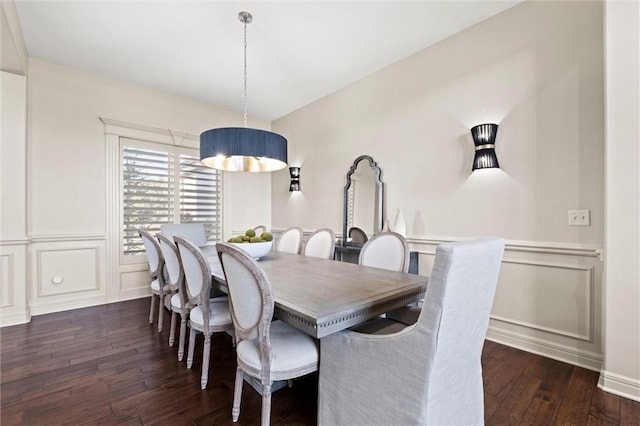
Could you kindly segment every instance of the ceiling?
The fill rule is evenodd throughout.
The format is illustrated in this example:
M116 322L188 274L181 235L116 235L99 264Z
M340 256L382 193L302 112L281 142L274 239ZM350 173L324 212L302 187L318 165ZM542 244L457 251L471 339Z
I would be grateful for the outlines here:
M243 111L243 28L236 14L243 9L252 13L253 21L248 27L248 115L273 120L295 110L516 4L522 0L362 1L345 2L301 1L220 2L216 1L97 1L15 0L29 56L137 85L159 90L239 112Z

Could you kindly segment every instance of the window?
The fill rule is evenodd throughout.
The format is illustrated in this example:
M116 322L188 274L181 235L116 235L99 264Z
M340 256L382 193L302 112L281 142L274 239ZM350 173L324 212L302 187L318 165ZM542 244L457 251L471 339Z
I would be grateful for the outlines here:
M121 138L122 182L122 222L123 226L122 251L124 255L144 254L144 247L137 230L144 229L152 233L159 232L162 224L173 223L189 223L200 222L205 224L208 240L214 242L219 239L222 218L221 201L222 184L220 171L201 166L197 149L182 148Z

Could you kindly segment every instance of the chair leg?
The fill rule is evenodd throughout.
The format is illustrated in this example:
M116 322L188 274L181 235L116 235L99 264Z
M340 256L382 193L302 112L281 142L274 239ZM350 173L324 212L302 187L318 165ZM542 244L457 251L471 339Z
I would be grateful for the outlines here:
M162 332L163 326L163 322L164 314L163 316L164 302L161 296L158 296L159 301L158 316L158 332Z
M201 385L201 389L206 389L208 381L208 375L210 355L211 335L204 335L203 358L202 364Z
M243 382L244 382L243 378L244 374L240 367L237 367L236 374L235 384L233 405L232 412L232 421L237 422L239 417L240 411L240 405L242 392Z
M261 426L270 426L271 392L271 383L267 385L263 385L262 407L262 411Z
M196 330L193 328L191 328L189 340L188 352L187 361L187 368L191 368L193 363L194 351L196 334Z
M181 314L180 334L179 339L178 357L178 361L182 361L184 356L184 346L186 337L187 315L185 314Z
M175 339L175 330L177 318L177 312L173 311L172 310L171 317L170 333L169 340L169 346L173 346Z
M156 295L152 293L151 296L150 312L149 317L149 323L152 324L153 322L155 309Z

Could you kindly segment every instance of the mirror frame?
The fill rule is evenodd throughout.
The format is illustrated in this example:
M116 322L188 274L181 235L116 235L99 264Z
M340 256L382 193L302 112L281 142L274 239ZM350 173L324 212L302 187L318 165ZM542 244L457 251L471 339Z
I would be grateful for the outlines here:
M343 222L343 232L342 245L345 246L349 245L347 242L348 234L347 236L348 194L352 182L351 177L355 172L360 162L364 160L368 161L370 168L375 172L376 192L376 198L374 212L374 233L378 233L382 231L383 228L384 218L383 210L384 184L381 179L382 171L370 155L361 155L355 159L351 167L346 176L346 184L344 188Z

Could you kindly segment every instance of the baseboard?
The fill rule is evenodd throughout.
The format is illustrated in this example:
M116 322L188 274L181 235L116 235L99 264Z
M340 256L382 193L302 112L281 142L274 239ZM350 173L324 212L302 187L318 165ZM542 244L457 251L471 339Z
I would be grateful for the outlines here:
M31 312L32 316L58 312L94 306L106 304L107 302L105 294L94 297L80 298L73 300L61 302L62 301L48 301L45 299L39 299L40 303L31 305Z
M491 341L539 355L595 371L600 371L602 364L602 355L587 351L582 351L573 347L563 345L529 336L498 329L490 326L486 338Z
M598 388L610 393L636 401L640 402L640 380L635 379L602 370L601 370L598 384Z
M31 316L28 311L23 311L25 312L17 313L0 317L0 327L4 327L23 324L30 322Z

